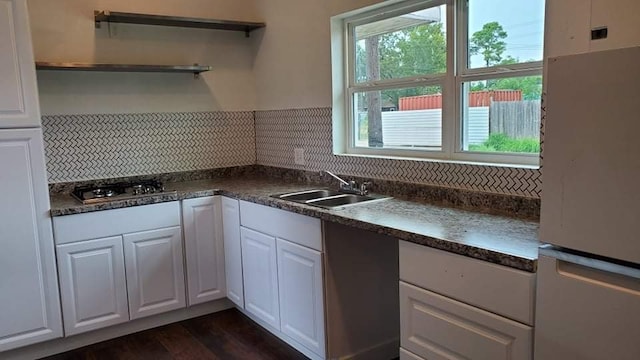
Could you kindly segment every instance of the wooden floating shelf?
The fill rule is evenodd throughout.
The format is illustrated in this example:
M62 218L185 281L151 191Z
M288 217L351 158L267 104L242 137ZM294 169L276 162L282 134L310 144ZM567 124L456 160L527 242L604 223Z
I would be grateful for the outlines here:
M195 18L169 16L145 14L104 11L99 11L94 11L95 23L96 28L101 28L101 22L151 25L211 29L221 30L238 31L245 32L247 38L251 31L265 27L266 23L254 22L247 22L223 20Z
M146 65L124 64L109 64L87 63L63 63L41 62L36 62L36 70L78 71L115 72L152 72L175 73L191 73L195 75L211 70L211 66L193 65Z

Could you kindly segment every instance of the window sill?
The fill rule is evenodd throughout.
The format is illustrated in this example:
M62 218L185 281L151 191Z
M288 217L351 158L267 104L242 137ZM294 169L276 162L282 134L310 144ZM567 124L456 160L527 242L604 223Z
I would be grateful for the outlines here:
M412 161L451 164L477 166L513 168L537 170L542 167L539 165L516 164L510 163L488 162L474 161L464 160L442 159L419 157L398 156L366 154L346 153L334 153L334 155L339 157L366 158L381 159L399 161Z

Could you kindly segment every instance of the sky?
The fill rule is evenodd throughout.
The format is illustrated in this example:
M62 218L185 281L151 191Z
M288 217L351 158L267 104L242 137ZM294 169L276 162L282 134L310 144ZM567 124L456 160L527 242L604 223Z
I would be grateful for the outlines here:
M469 0L469 38L475 32L482 29L483 25L487 23L497 21L507 33L506 44L506 51L502 54L503 58L510 56L517 59L521 62L542 60L543 51L544 23L544 6L545 0ZM470 58L470 68L485 67L485 62L482 55L475 55ZM441 5L439 18L446 30L445 5ZM425 19L434 15L429 10L423 10L413 13ZM361 26L361 28L378 26L384 28L391 24L380 25L388 20L384 20ZM361 39L360 45L365 46ZM436 11L436 18L439 16Z
M469 0L470 13L469 30L470 35L479 30L486 22L497 21L502 25L508 36L505 40L507 44L507 50L503 56L509 55L522 61L542 59L543 41L544 0ZM483 66L484 62L481 55L471 57L471 67Z

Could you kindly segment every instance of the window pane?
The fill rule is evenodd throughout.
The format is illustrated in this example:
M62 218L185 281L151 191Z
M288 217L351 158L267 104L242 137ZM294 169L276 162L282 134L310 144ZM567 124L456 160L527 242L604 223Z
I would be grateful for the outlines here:
M383 20L361 25L355 27L355 83L384 79L393 79L446 72L446 28L445 21L446 15L445 6L442 5Z
M511 0L468 0L469 25L468 30L468 45L469 53L468 64L469 68L476 68L506 64L522 63L542 60L543 48L544 8L544 0L515 1Z
M540 149L539 137L540 131L542 76L526 76L468 82L463 84L463 150L476 152L527 153L539 153Z
M440 86L393 89L355 93L353 99L354 143L356 147L383 148L419 148L425 150L440 150L442 142L442 94Z

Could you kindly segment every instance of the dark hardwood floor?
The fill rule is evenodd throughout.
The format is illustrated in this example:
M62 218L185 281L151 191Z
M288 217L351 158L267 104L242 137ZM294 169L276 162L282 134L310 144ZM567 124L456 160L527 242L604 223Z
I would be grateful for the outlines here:
M178 360L199 359L275 360L298 359L307 359L306 357L247 318L236 309L228 310L148 330L92 345L46 358L47 360L114 359L148 359L157 360L174 359Z

